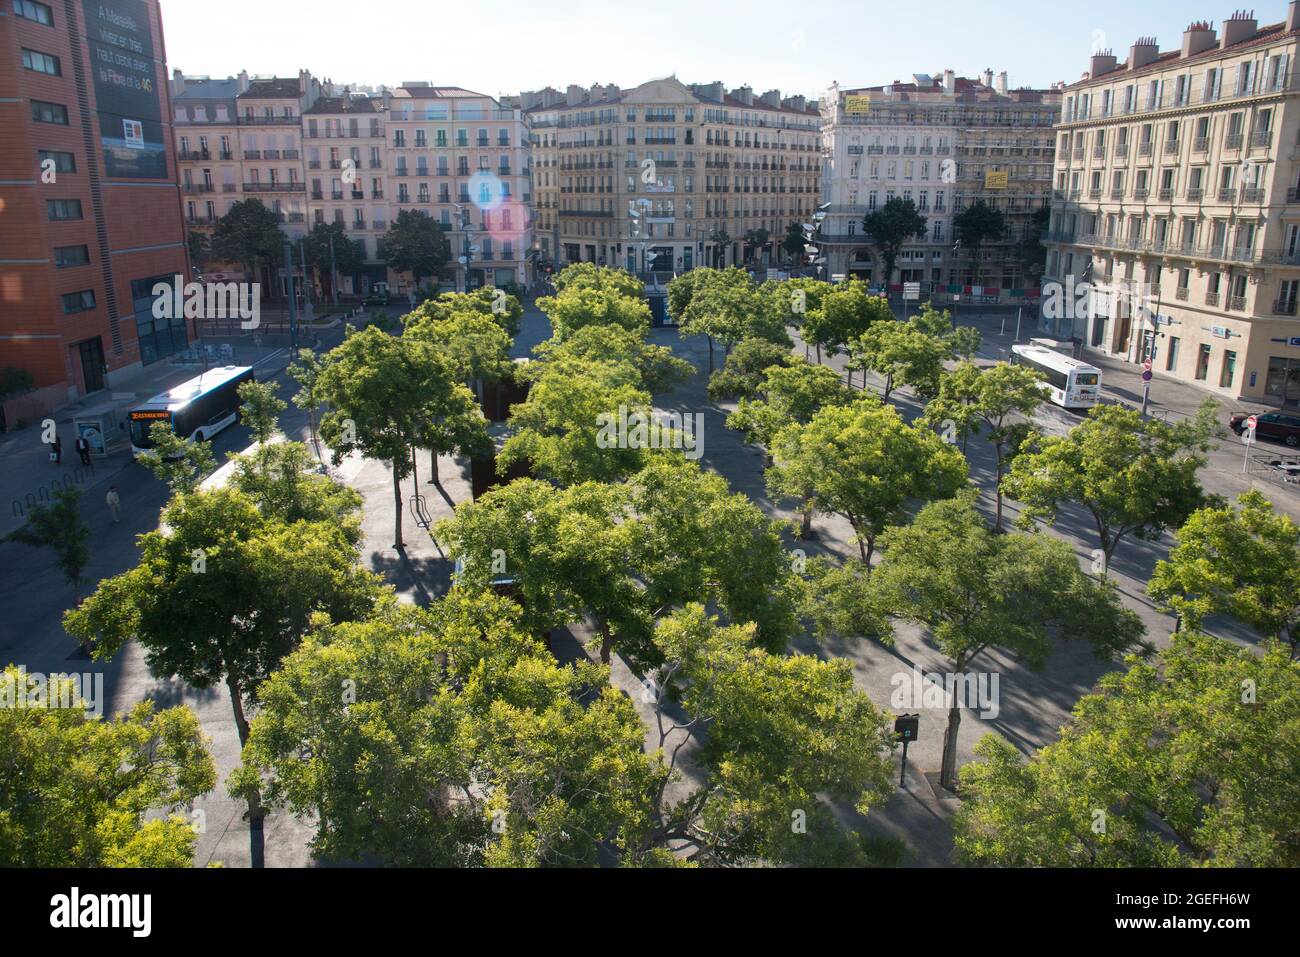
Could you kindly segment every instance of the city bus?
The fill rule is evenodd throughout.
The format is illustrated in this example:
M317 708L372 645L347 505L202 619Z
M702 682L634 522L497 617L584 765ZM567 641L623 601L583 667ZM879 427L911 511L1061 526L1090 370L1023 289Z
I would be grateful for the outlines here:
M233 365L209 370L198 377L160 394L130 412L130 435L134 455L154 447L149 431L156 422L169 423L177 435L193 441L207 441L237 420L241 403L237 390L243 382L256 381L252 367L238 367Z
M1043 391L1054 404L1069 409L1090 409L1100 402L1101 370L1069 356L1038 345L1013 345L1011 363L1035 370L1044 376Z

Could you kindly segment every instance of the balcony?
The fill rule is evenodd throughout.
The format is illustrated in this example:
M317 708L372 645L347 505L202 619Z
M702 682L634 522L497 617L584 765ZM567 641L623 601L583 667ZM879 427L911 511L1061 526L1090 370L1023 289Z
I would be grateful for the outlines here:
M1159 201L1164 202L1172 201L1174 192L1172 188L1167 187L1159 189L1158 197Z
M285 192L306 192L306 185L301 182L273 182L269 183L244 183L244 192L262 193Z
M205 161L210 159L210 154L208 150L200 150L196 151L190 150L183 150L178 153L178 159L184 161Z
M298 115L278 116L256 116L246 115L238 118L238 125L245 126L300 126L301 119Z
M1122 201L1124 196L1124 192L1123 187L1112 189L1110 193L1110 200L1115 202Z
M1145 201L1149 195L1149 190L1144 188L1139 188L1134 190L1133 196L1135 200L1141 200Z
M1254 148L1267 148L1271 147L1272 141L1272 131L1266 130L1252 132L1251 139L1251 146Z
M1175 298L1180 301L1188 301L1189 297L1189 288L1180 286L1175 289Z
M320 160L310 160L308 163L308 168L312 170L319 170L322 168L322 164Z
M381 220L377 220L372 223L373 230L378 231L386 231L388 228L388 222Z
M224 183L222 186L222 193L233 193L238 192L238 184L232 183Z
M1099 187L1089 189L1089 200L1101 200L1104 191Z
M1176 155L1179 153L1180 145L1180 141L1174 140L1166 142L1164 151L1166 155Z
M1246 187L1242 189L1241 200L1245 203L1262 203L1264 199L1264 189L1260 187Z
M1243 142L1243 135L1238 133L1236 134L1228 134L1225 138L1225 143L1224 145L1226 150L1240 150Z
M1247 304L1246 296L1231 296L1228 301L1228 309L1232 311L1245 311Z
M1223 188L1218 191L1218 202L1223 203L1234 203L1237 198L1237 191L1235 187L1233 188Z
M1114 154L1117 159L1123 159L1128 157L1129 153L1129 148L1127 143L1117 143L1114 149Z
M1093 158L1096 160L1103 160L1105 156L1105 146L1095 146L1093 152Z
M337 201L342 201L344 197L344 194L342 190L333 190L331 194L332 200Z
M266 150L262 152L262 159L267 160L281 160L281 150Z
M213 226L218 222L218 218L214 216L187 216L185 221L187 225L194 226Z
M320 190L313 190L310 194L311 199L315 201L323 201L323 192Z
M1141 157L1149 157L1153 155L1154 145L1152 142L1144 142L1139 144L1138 149L1138 155Z
M244 160L258 160L262 159L262 154L260 150L244 150Z
M191 194L206 194L216 192L212 183L185 183L182 188L184 193Z
M1204 190L1201 188L1189 188L1187 191L1187 199L1191 202L1198 202L1202 201L1204 194Z
M1220 296L1218 292L1206 292L1205 299L1205 305L1217 308L1220 303Z
M287 149L282 151L282 158L286 160L296 160L300 158L300 151L295 149Z

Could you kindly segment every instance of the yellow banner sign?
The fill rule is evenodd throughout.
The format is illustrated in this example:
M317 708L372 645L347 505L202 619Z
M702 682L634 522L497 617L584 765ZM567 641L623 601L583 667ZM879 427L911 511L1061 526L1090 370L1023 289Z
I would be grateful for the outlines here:
M987 190L1006 190L1009 186L1009 171L1002 171L988 170L985 177L984 188Z
M870 112L871 106L871 100L870 96L862 95L846 95L845 102L845 111L849 114L866 114Z

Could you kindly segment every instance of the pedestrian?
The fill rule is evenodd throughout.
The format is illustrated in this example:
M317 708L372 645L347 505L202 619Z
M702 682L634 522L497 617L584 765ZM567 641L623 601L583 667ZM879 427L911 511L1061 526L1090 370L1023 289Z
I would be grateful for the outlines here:
M120 498L117 486L111 486L106 496L106 502L114 523L116 524L120 522Z
M75 448L83 466L90 466L91 462L91 447L89 442L84 436L80 436L76 439Z
M50 447L50 461L57 465L61 464L62 452L62 446L61 439L56 433L53 442Z

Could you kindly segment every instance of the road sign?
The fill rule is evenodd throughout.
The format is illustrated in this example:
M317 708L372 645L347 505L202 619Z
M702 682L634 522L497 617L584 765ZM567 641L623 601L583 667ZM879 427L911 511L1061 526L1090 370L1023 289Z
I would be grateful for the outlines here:
M919 301L921 295L919 282L904 283L903 299L906 301Z
M895 724L895 733L899 735L900 740L907 741L912 741L917 739L919 728L919 714L905 714L897 717Z
M1246 427L1251 432L1255 432L1258 424L1258 415L1251 415L1246 421Z
M1148 368L1142 373L1142 377L1143 381L1148 383L1152 381L1153 377L1152 371Z

